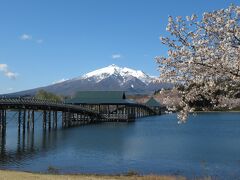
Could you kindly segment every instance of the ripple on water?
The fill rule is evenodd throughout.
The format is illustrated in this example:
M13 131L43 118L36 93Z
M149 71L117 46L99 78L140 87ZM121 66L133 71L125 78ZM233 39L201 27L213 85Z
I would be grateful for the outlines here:
M5 141L1 141L1 151L0 168L14 169L32 171L47 171L49 166L55 167L62 172L79 173L122 173L132 170L144 174L152 173L155 174L167 174L182 175L191 177L205 175L228 177L240 176L240 145L239 141L240 135L240 113L200 113L196 116L191 116L187 123L181 125L177 124L176 114L172 114L139 119L134 123L106 123L67 129L60 129L56 131L41 131L42 123L40 119L36 120L36 127L34 133L18 134L16 120L9 119L7 133Z

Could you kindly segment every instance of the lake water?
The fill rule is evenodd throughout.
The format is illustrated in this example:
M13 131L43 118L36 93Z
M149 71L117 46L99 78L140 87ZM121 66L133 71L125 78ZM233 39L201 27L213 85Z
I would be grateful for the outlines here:
M18 135L17 126L17 119L13 113L9 113L8 119L6 139L1 139L1 149L0 169L9 169L40 172L47 172L50 165L57 169L62 173L87 173L114 174L125 173L132 170L142 174L146 174L183 175L188 177L205 176L213 176L221 179L240 177L240 113L201 113L195 116L191 115L189 121L185 124L177 124L176 114L171 114L139 119L132 123L107 123L90 125L73 128L48 131L42 131L41 118L37 119L34 132L26 132L25 138L23 134Z

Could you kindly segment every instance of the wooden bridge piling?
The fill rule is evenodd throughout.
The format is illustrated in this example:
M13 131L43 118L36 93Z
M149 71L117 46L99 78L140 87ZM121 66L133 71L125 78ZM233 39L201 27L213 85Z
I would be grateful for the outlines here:
M27 113L27 129L29 132L30 129L34 129L34 110L28 110Z
M71 127L73 124L73 117L74 119L73 113L69 112L63 112L62 117L62 127L64 128Z
M6 131L7 118L7 110L4 110L4 127Z
M18 113L18 131L20 131L21 125L22 112L19 108Z
M64 128L65 127L66 119L66 112L62 112L62 127Z
M59 112L55 111L53 113L53 128L56 129L57 129L58 113Z
M1 109L0 112L0 129L2 136L5 136L6 134L6 110L5 109Z
M3 131L4 127L4 110L1 110L1 131Z
M32 127L32 130L34 130L35 120L35 114L34 110L32 110L31 115L31 121L32 125L31 123Z
M0 110L0 128L1 132L3 128L2 124L3 120L2 110Z
M30 110L27 110L27 129L29 132L30 126Z
M22 126L23 129L24 134L25 133L26 125L26 109L24 109L23 112L23 120L22 118L23 124L23 128Z
M72 115L70 112L67 112L66 119L66 127L70 127L72 122L72 117L71 119Z
M43 112L43 129L47 129L46 128L47 114L45 109Z
M48 129L51 129L51 111L48 111Z
M0 116L1 122L0 126L1 125L0 140L0 155L4 155L6 151L5 147L6 145L6 127L5 129L3 125L2 127L2 124L4 120L4 119L2 115L4 114L2 110L0 110Z

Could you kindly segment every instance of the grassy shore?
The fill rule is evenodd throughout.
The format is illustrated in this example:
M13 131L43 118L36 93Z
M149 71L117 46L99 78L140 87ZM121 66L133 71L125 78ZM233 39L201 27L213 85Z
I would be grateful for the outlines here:
M146 176L132 175L89 175L79 174L73 175L45 174L33 173L4 170L0 170L0 179L3 180L26 180L30 179L37 180L106 180L123 180L127 179L132 180L186 180L186 178L178 176L162 176L148 175Z

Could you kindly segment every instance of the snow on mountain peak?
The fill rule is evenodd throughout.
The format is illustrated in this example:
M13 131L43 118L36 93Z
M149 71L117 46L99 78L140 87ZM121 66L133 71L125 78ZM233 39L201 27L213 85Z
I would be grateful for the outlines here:
M125 79L131 76L137 78L143 82L147 84L149 84L154 78L150 76L139 70L135 70L125 67L120 67L114 64L113 64L106 67L90 72L82 76L83 79L93 78L98 82L108 77L113 75L116 76L120 76L124 79Z

